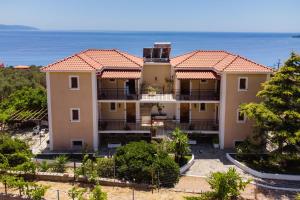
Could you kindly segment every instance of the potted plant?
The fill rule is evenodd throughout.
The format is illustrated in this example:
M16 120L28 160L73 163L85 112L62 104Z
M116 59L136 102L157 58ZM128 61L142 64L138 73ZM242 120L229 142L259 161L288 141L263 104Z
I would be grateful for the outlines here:
M150 130L151 134L151 137L155 137L156 136L157 128L156 126L151 126Z
M214 137L212 141L213 143L213 147L217 149L218 147L219 149L219 138L218 137Z
M154 87L150 86L147 87L148 95L151 96L155 96L157 91Z
M158 103L157 102L156 106L159 114L161 115L162 114L162 110L164 107L162 104Z

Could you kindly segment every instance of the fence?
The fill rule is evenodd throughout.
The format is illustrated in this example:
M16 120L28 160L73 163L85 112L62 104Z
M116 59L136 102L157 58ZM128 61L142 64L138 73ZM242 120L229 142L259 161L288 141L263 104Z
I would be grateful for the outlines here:
M89 188L93 186L93 182L90 181L88 177L91 175L91 171L96 170L97 174L97 177L103 177L96 179L99 184L103 186L124 187L128 187L133 192L127 195L132 195L132 199L134 199L135 189L147 191L155 190L159 191L161 187L169 185L173 185L174 181L174 171L150 169L150 173L145 172L143 176L148 177L147 181L135 180L134 178L130 183L124 179L118 179L119 175L119 169L113 161L109 167L108 165L104 166L97 168L97 162L92 161L92 165L87 165L86 168L82 168L78 163L69 163L65 165L68 169L67 168L68 173L46 172L37 172L34 174L23 173L25 172L7 171L6 173L24 177L24 179L28 179L29 175L31 176L29 180L40 181L48 181L50 182L55 181L56 188L48 188L46 195L46 199L55 200L67 199L71 199L68 195L69 190L65 190L58 188L59 184L78 184L76 183L85 184ZM7 185L5 181L1 183L0 188L0 199L24 199L28 198L23 191L24 189L16 187L12 188ZM86 176L75 176L74 172L79 170L85 170L80 172ZM86 194L88 197L90 189ZM98 162L98 167L101 165Z

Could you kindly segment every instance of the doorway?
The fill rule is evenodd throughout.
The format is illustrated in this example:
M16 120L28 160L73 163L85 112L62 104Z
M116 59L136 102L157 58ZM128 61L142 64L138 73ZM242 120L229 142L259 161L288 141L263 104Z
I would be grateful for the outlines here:
M180 80L180 91L181 95L189 95L190 93L190 81L188 80Z
M135 123L136 121L136 104L134 103L126 103L126 122L129 123Z
M135 85L135 79L130 79L126 81L126 93L127 95L136 94Z
M180 123L189 123L190 120L189 119L190 115L189 117L189 103L181 103L180 106Z

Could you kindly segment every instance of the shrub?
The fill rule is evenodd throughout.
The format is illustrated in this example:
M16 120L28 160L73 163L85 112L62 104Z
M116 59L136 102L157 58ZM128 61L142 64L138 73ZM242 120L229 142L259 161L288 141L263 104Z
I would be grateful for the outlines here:
M114 177L114 160L111 158L97 158L96 160L97 166L96 168L98 176L107 178L111 178Z
M83 196L86 191L87 190L83 188L81 189L77 187L73 187L68 191L68 195L71 199L76 200L74 199L79 200L84 200Z
M92 191L89 197L89 200L107 200L107 193L103 192L101 189L100 185L96 185Z
M24 173L28 173L35 174L36 168L35 162L34 164L32 161L28 161L26 162L25 162L15 167L16 170L26 172Z
M151 177L151 173L152 169L151 168L155 158L156 151L154 145L146 143L144 140L140 142L133 142L121 147L117 149L115 156L115 160L117 172L117 175L119 178L131 181L135 180L136 182L141 183L143 182L150 183Z
M8 163L8 159L2 154L0 152L0 170L3 169L7 169L9 165Z
M28 155L23 153L13 153L15 154L8 155L8 160L9 164L11 167L15 167L24 163L28 161L29 161Z
M31 154L29 147L25 142L15 138L12 138L10 135L6 134L1 134L0 137L0 153L5 155L6 154L12 154L16 153L21 152L25 154Z
M65 165L68 161L68 159L65 155L61 155L57 157L56 156L55 161L53 167L53 171L56 172L62 173L65 172Z
M176 163L171 157L167 156L158 156L154 163L154 170L157 175L159 175L159 181L161 186L170 187L174 186L174 184L178 182L179 178L180 171L179 167Z
M296 197L296 200L300 200L300 193L298 193Z
M158 179L158 174L161 183L165 186L169 186L175 184L178 180L179 173L178 166L166 153L158 153L155 145L147 143L144 140L139 142L133 142L121 147L117 149L115 156L116 174L118 178L136 182L137 183L145 183L150 184L152 181L152 177Z
M246 186L250 181L251 180L243 181L241 176L238 174L234 168L228 168L230 169L226 172L216 172L211 174L208 179L208 182L213 190L212 192L207 192L202 194L199 198L199 200L226 200L235 199L240 195L240 191L244 190Z
M45 161L43 161L38 165L39 169L39 171L43 172L47 172L48 171L50 167L47 161L43 160Z
M30 188L29 190L28 188L26 193L30 199L35 200L42 200L46 192L49 187L41 185L35 184L36 183L31 183L29 184Z

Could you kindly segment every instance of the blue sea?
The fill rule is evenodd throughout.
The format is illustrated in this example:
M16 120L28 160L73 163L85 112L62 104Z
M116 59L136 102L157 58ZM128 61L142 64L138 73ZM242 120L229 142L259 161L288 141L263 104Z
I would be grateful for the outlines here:
M172 42L172 56L173 56L197 49L206 50L226 50L249 58L257 62L271 67L276 66L279 60L282 63L287 59L292 50L300 53L300 38L294 38L291 36L299 34L287 33L222 33L200 32L107 32L109 31L101 32L59 31L0 31L0 60L7 65L46 65L60 59L88 48L115 48L129 52L138 56L142 56L142 47L151 47L155 41Z

